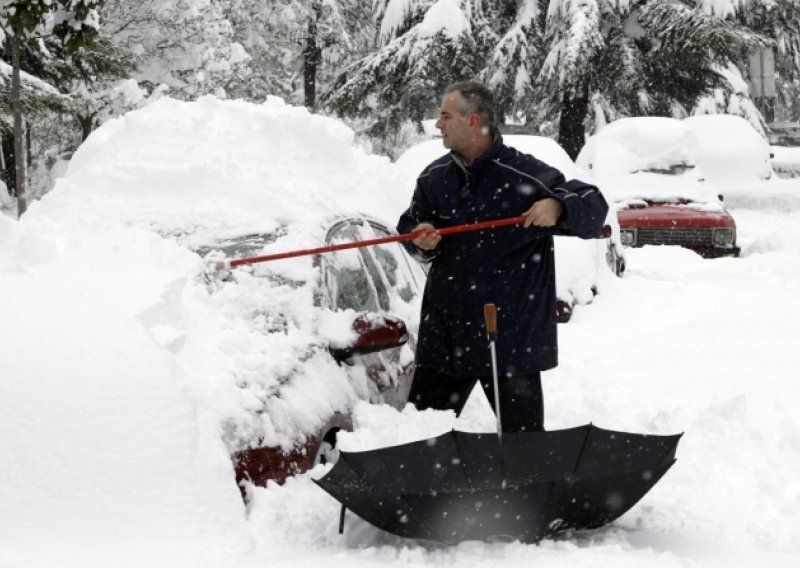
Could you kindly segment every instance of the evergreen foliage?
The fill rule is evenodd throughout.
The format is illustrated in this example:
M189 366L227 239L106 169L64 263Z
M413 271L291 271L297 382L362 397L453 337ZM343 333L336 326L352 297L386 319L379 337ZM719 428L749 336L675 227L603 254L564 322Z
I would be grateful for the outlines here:
M405 120L413 120L420 130L422 120L432 115L438 107L442 91L449 84L475 77L483 67L487 29L479 2L470 2L472 21L462 12L457 0L441 0L433 6L441 7L437 13L430 9L420 21L418 11L411 8L403 12L405 20L381 30L382 36L389 41L376 52L368 55L345 68L323 95L323 104L346 116L372 116L376 121L372 129L373 134L382 135L396 128ZM386 31L407 29L406 33L390 39L393 34ZM409 0L408 4L418 8L420 4ZM484 29L480 35L472 32L477 29Z
M173 98L192 99L205 94L259 101L276 94L295 104L332 111L353 120L382 152L392 153L393 145L418 137L423 119L436 117L443 89L452 82L477 79L493 88L500 112L516 123L528 123L529 131L554 136L575 156L588 132L620 117L643 115L684 116L702 111L742 114L758 128L764 122L750 99L746 82L750 52L758 48L775 49L778 96L787 118L800 121L800 0L347 0L53 0L0 0L0 56L9 65L0 65L0 132L5 155L12 127L11 38L20 39L20 103L30 135L34 166L45 156L67 156L95 126L168 91Z

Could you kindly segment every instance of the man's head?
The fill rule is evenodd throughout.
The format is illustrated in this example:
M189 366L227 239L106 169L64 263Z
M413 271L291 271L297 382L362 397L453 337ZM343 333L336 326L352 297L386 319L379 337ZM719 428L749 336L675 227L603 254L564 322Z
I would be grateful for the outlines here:
M435 124L441 132L444 146L462 155L470 162L490 145L497 133L495 108L493 95L484 85L472 82L451 84L446 90L443 98L440 117Z

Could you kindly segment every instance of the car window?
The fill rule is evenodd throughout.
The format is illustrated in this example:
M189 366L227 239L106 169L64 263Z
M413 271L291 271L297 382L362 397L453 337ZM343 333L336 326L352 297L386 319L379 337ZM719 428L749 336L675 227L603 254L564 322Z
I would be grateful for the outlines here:
M407 255L400 244L395 242L370 247L370 253L381 270L383 282L388 291L390 296L396 297L409 304L418 294L421 282L418 282L411 264ZM360 228L365 238L379 238L388 236L392 234L389 230L375 223L369 223Z
M329 254L326 259L326 280L332 307L336 310L352 309L356 311L364 311L377 312L381 307L378 289L370 272L361 249L348 249ZM358 240L359 236L351 222L344 222L334 227L328 236L328 244L338 244Z

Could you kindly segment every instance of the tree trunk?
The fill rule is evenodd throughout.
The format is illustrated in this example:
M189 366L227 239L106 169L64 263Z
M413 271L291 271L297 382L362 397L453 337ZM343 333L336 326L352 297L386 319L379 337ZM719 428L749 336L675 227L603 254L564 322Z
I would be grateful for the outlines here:
M16 196L15 190L16 184L14 142L14 137L13 132L7 134L2 134L1 148L2 154L2 171L0 175L7 187L10 196Z
M32 141L31 126L30 122L26 121L24 123L25 142L26 152L26 163L27 171L31 170L33 162L32 151Z
M558 142L565 150L571 159L575 159L584 145L585 137L583 122L588 112L589 106L588 83L580 86L574 93L567 93L563 95L560 114Z
M79 115L78 119L81 126L82 134L81 142L85 141L92 132L93 130L93 126L94 114L87 116L83 116Z
M316 76L319 63L321 59L321 49L318 45L318 28L317 23L321 13L321 3L315 0L312 5L311 12L308 22L306 41L303 52L304 92L305 105L309 110L313 112L316 106Z
M25 162L23 148L22 113L20 67L20 51L21 43L19 30L15 30L11 43L12 47L12 98L14 133L15 188L17 197L18 213L18 219L27 210L27 200L25 192Z

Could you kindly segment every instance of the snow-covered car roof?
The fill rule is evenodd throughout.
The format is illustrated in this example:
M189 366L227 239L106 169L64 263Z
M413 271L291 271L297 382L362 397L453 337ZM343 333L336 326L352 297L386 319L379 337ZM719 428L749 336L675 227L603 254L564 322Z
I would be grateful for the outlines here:
M682 122L674 119L659 117L638 117L619 119L602 128L598 133L588 139L575 161L580 167L591 171L594 176L605 177L651 170L666 169L678 164L695 166L696 162L694 154L698 141L693 132Z
M290 107L275 97L260 105L205 97L191 104L164 98L154 104L104 124L88 138L72 158L56 200L61 196L71 199L74 190L84 193L92 205L89 211L125 222L149 224L158 223L169 230L245 233L282 226L292 229L287 233L304 239L320 225L320 219L359 212L380 217L393 217L399 205L392 201L389 159L366 154L354 145L354 132L338 120L312 114L301 107ZM124 200L126 208L114 208L118 196Z
M688 123L675 119L659 117L635 117L620 119L609 124L587 140L576 160L577 165L590 171L608 196L618 203L625 203L634 200L671 201L692 201L700 203L719 203L718 192L713 184L704 182L704 175L697 158L700 139Z
M695 156L707 179L721 185L732 182L738 183L757 182L768 179L772 176L770 161L770 150L768 142L742 117L730 115L715 114L692 116L681 121L696 135L698 141Z

